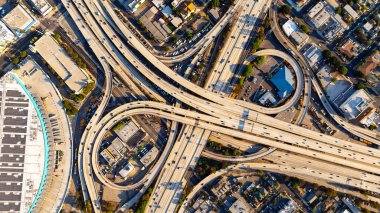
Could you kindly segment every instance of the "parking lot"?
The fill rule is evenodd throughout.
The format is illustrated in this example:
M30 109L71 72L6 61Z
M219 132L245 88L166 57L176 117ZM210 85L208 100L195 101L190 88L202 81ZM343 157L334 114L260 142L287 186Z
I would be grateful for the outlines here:
M264 63L258 66L254 66L253 72L252 76L248 78L244 84L241 92L238 96L237 99L253 102L257 104L259 99L264 93L268 91L275 95L276 95L275 87L270 83L268 77L271 73L275 71L282 65L283 61L282 59L275 57L267 56ZM272 106L269 103L267 106L268 107Z

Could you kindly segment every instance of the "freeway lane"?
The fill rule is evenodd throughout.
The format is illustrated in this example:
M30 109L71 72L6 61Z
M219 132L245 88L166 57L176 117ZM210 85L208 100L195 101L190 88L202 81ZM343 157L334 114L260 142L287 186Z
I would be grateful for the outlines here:
M380 140L379 142L380 135L377 133L360 127L349 123L343 120L335 111L331 105L329 101L325 96L324 92L321 88L314 75L309 65L306 61L303 55L299 53L297 49L292 45L287 45L292 43L284 34L278 25L277 16L277 6L274 4L272 9L269 12L270 18L274 33L276 37L285 48L290 48L295 53L302 64L307 67L308 74L311 78L310 80L318 95L322 103L327 111L337 123L349 132L373 143L380 145ZM308 93L308 103L310 100L311 88ZM301 114L303 118L305 115L305 110L303 114L302 112Z
M190 91L216 103L223 103L231 107L236 106L242 107L251 110L257 111L268 114L275 114L281 112L283 108L278 109L276 108L266 108L255 104L249 103L239 100L228 98L223 95L218 95L211 92L207 90L192 83L186 79L176 73L164 64L159 60L152 54L136 39L129 39L129 41L136 49L140 50L140 52L145 58L148 61L157 68L168 77ZM115 37L115 32L109 24L103 22L102 27L109 38L112 38L112 42L114 42L117 49L124 54L127 59L145 76L149 79L154 75L150 70L146 68L144 64L127 48L122 49L123 43L116 35ZM120 31L121 31L133 38L133 35L127 27L126 27L117 19L113 20L113 24L116 24ZM163 85L158 85L156 80L154 83L158 86L165 90L167 88ZM95 9L90 7L90 12L95 14ZM113 13L112 8L107 10L108 13L111 14ZM143 74L144 69L150 73L148 74ZM299 67L298 65L293 67ZM118 51L114 49L115 52ZM103 2L99 0L101 3Z
M188 204L203 187L210 183L217 178L223 175L233 171L239 170L248 171L263 170L271 172L281 173L286 175L299 177L300 176L305 176L305 175L313 177L315 173L313 173L305 168L297 167L293 167L280 165L261 163L243 163L241 164L235 165L225 168L227 169L218 170L217 172L210 175L204 179L198 184L197 184L186 198L184 203L181 207L179 211L181 213L186 212L185 209ZM380 199L372 196L367 196L368 200L380 203ZM320 173L324 176L320 178L329 181L329 174ZM336 181L344 185L345 183L344 177L343 177Z
M263 11L266 11L269 4L271 4L271 1L257 0L259 1L251 0L245 2L242 6L242 13L233 27L231 34L223 48L221 53L218 58L212 72L205 85L210 89L215 92L220 92L230 94L234 89L229 85L235 73L236 68L239 66L239 61L242 54L246 46L248 46L248 42L255 26L255 25Z
M183 123L218 132L223 132L226 134L243 139L282 149L291 151L303 155L319 159L369 172L376 174L380 174L379 166L378 158L367 155L363 156L363 160L356 158L360 155L357 153L349 159L342 153L344 148L332 152L325 148L305 146L305 149L297 146L280 143L280 141L276 141L249 134L254 128L254 132L260 134L265 132L250 126L245 127L242 132L236 124L240 121L225 122L224 119L218 119L213 117L174 107L169 106L155 102L139 102L135 103L131 103L120 107L105 116L99 123L96 129L97 133L92 134L95 141L94 150L98 150L101 139L106 133L107 129L111 128L113 124L124 117L139 113L151 114L173 120ZM364 147L372 153L375 149ZM374 183L379 183L379 180L374 180ZM95 156L93 156L93 163L95 163ZM121 190L123 189L119 186L115 186ZM331 153L328 156L325 152ZM370 190L379 190L374 188ZM353 142L349 144L355 145Z

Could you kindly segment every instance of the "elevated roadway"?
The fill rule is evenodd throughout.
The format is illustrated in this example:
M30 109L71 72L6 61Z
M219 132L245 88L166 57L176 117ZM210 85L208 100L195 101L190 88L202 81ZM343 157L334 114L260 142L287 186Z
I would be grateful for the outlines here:
M249 45L249 41L254 31L255 26L257 21L259 21L260 15L265 11L271 3L271 1L257 0L250 0L241 4L242 10L236 24L232 28L231 33L226 41L224 46L217 60L217 62L214 66L210 75L205 84L206 87L215 92L218 92L230 94L233 90L233 89L230 83L233 78L237 68L240 63L242 54L247 46Z
M314 75L311 68L307 62L302 54L293 46L291 41L286 37L278 25L277 16L277 6L275 3L270 11L269 9L270 20L271 18L271 24L273 28L273 32L276 37L285 48L291 49L294 53L299 61L307 68L308 74L310 81L310 88L311 84L316 91L323 105L326 110L337 123L349 132L363 139L375 144L380 145L380 140L379 142L380 137L379 133L378 133L353 125L341 118L331 105L329 101L326 97L317 80ZM306 110L302 114L301 112L302 120L308 108L303 106L302 108ZM309 89L307 101L310 102L311 89ZM308 78L306 82L309 82Z
M230 115L247 117L247 123L249 119L257 121L257 118L261 118L260 122L267 122L270 120L269 116L263 117L259 114L251 111L244 107L242 102L239 108L239 103L235 103L235 100L228 100L223 97L219 96L210 95L202 90L196 90L200 96L205 97L206 95L206 99L212 100L215 103L208 103L183 92L177 88L169 87L167 88L163 86L167 86L158 76L152 75L152 72L148 69L134 55L125 48L123 49L122 43L119 39L114 37L114 31L102 22L101 26L104 29L102 33L106 34L108 38L108 41L112 40L112 44L106 43L103 45L108 46L108 51L117 52L121 55L124 55L140 72L144 72L146 77L153 81L158 86L162 88L170 91L169 94L190 105L197 107L203 111L207 113L219 116L225 115L229 111L225 109L227 108L234 112ZM177 78L176 74L173 75L172 71L164 65L161 68L161 64L153 59L152 61L147 57L149 61L153 62L153 64L169 77L173 77ZM276 123L276 128L288 129L292 130L297 128L290 125L277 125ZM99 23L97 24L94 22L96 25L91 26L92 28L99 27ZM321 136L317 136L323 140L327 137ZM95 11L90 10L91 13L93 17ZM337 140L336 144L340 144L342 142ZM149 54L142 51L144 56ZM82 13L86 13L86 10L83 10ZM189 84L188 87L195 87ZM186 84L186 81L187 80L183 79L185 81L183 84ZM255 107L249 106L250 109ZM100 29L93 29L98 31ZM224 103L229 101L231 103ZM182 82L179 82L181 86ZM218 103L223 103L222 105ZM313 136L317 137L316 135Z
M215 180L219 177L226 174L230 172L242 170L243 171L250 171L261 170L285 174L291 176L297 176L295 177L303 176L314 177L317 172L300 167L294 167L281 165L262 163L244 163L240 164L234 165L218 171L208 176L195 186L190 193L186 198L184 203L181 207L179 211L180 213L185 212L185 208L188 206L190 201L195 198L195 197L201 190L205 186ZM330 182L329 174L322 173L322 172L318 172L318 174L321 173L317 179L322 179ZM337 179L333 182L345 185L346 180L344 179L347 177L342 177ZM367 199L376 202L380 202L380 199L370 196Z
M292 138L294 145L288 145L291 141L284 140L285 136L281 140L273 140L257 136L267 132L261 128L249 125L239 128L238 120L226 122L224 117L220 119L175 107L171 107L157 102L138 102L121 106L105 116L99 123L93 134L94 141L94 151L98 150L103 137L114 124L125 117L141 113L150 114L205 129L217 132L222 132L231 136L259 143L265 145L289 151L313 158L323 160L332 163L376 174L380 174L379 165L380 165L379 158L372 155L374 152L378 152L378 150L370 148L349 142L347 142L347 148L337 148L332 145L328 146L320 142L316 142L317 146L313 146L310 142L307 146L294 146L299 142L294 142L299 140ZM360 146L362 151L367 150L370 154L361 154L357 152L354 155L349 149L354 147L359 148ZM106 185L123 191L123 186L113 186L112 184L104 183ZM380 190L379 186L368 189L367 185L361 186L369 190ZM96 158L93 154L92 161L93 165L96 165ZM379 178L371 182L379 185ZM306 140L305 138L299 141ZM101 180L103 178L97 177Z

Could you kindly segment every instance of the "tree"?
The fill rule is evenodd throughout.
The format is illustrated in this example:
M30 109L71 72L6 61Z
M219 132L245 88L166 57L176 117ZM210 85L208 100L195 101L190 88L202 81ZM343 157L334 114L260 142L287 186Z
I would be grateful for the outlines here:
M246 68L243 74L244 77L246 78L251 76L253 71L253 67L250 63Z
M332 56L332 52L329 50L323 50L322 55L323 53L323 56L327 59L331 57Z
M287 5L282 5L280 9L280 12L286 14L290 14L292 9L291 10L291 6Z
M258 56L260 57L256 57L253 62L254 65L260 65L264 63L266 58L264 57L266 56Z
M340 65L339 70L342 75L346 75L348 72L348 68L345 66L341 66Z
M363 89L366 87L360 82L356 84L355 87L357 89Z
M23 58L27 57L28 55L29 54L25 51L21 51L20 53L20 57Z
M17 56L16 58L12 59L12 63L16 65L19 64L20 60Z
M337 78L335 77L331 79L331 83L332 81L333 83L337 81Z
M341 15L343 10L342 7L338 7L336 11L336 13Z
M212 0L212 8L219 7L220 5L220 0Z
M61 40L61 35L60 35L56 33L55 33L53 37L55 38L55 41L56 39L59 43Z
M305 33L309 33L310 31L307 25L303 24L300 24L300 29Z
M377 129L377 126L375 124L371 124L368 128L371 130L373 130Z

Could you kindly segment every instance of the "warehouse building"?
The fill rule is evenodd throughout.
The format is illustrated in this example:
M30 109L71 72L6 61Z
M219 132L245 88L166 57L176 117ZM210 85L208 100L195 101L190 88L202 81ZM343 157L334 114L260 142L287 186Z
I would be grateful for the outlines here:
M34 48L44 59L57 73L65 82L66 84L74 93L79 94L86 85L90 83L90 79L84 71L78 67L78 66L71 58L65 50L49 35L44 35L38 40L34 43Z
M293 92L294 88L294 79L292 74L290 70L285 66L284 66L280 68L280 69L271 79L271 81L276 87L277 88L279 97L283 99L285 98Z

